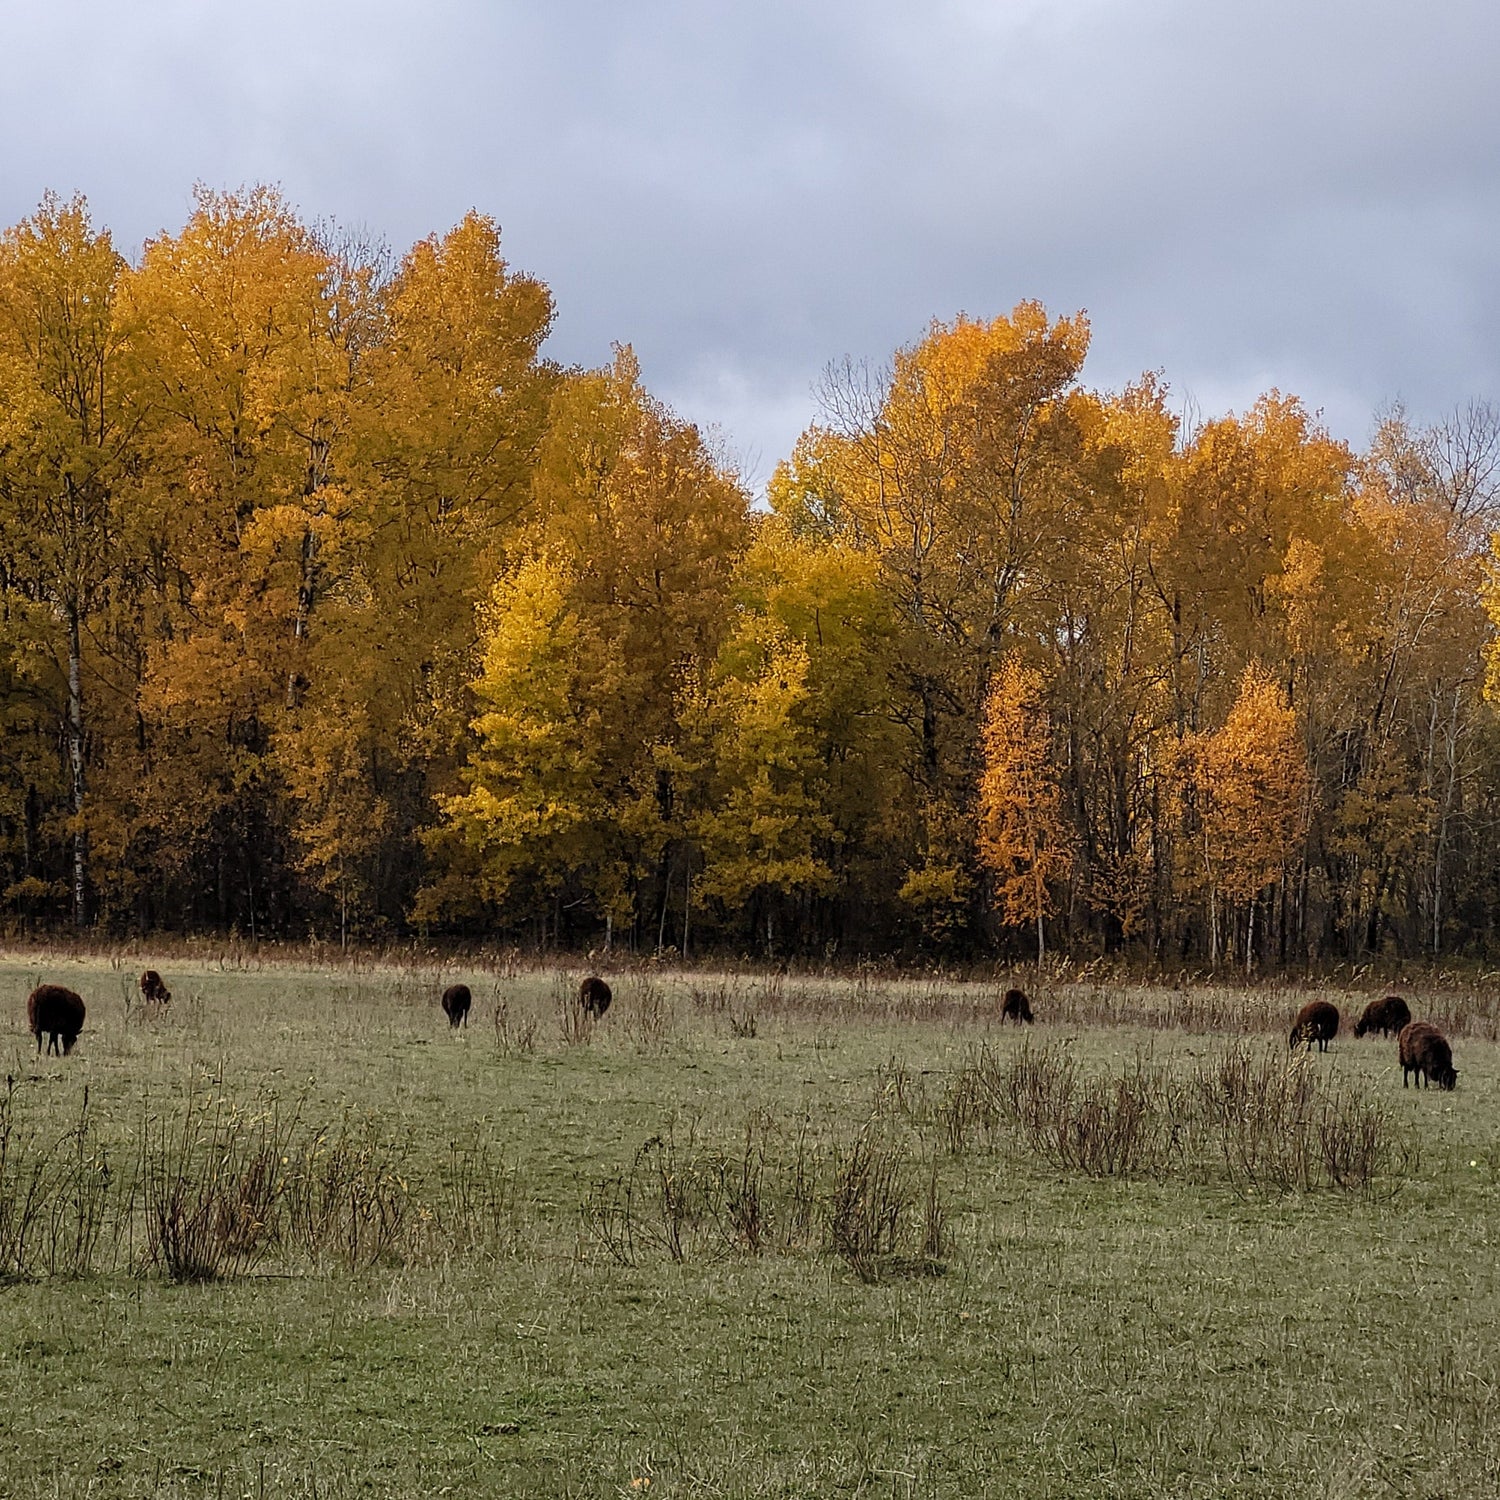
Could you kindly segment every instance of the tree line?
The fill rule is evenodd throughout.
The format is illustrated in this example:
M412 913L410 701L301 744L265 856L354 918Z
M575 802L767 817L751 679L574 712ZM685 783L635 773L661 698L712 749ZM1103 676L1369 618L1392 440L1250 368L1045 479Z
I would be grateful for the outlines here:
M1492 954L1500 892L1493 855L1500 804L1491 533L1500 523L1500 421L1480 402L1427 429L1391 411L1363 453L1333 439L1297 399L1271 391L1246 414L1187 425L1156 375L1112 393L1082 383L1089 324L1024 302L1002 317L935 323L884 368L831 367L818 415L756 505L730 463L647 391L628 348L603 370L561 369L541 354L554 311L546 286L506 265L496 224L478 213L397 258L364 237L304 221L272 190L200 194L188 224L126 260L79 200L51 199L0 238L0 915L10 931L75 928L385 939L416 932L564 945L813 955L1107 953L1254 966L1375 955Z

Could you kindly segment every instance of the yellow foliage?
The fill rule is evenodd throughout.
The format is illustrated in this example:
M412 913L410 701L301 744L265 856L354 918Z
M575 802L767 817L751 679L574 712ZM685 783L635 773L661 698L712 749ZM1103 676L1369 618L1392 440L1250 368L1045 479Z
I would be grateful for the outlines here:
M994 902L1004 922L1015 926L1034 924L1041 939L1044 918L1056 909L1052 886L1069 875L1073 866L1068 829L1061 808L1061 794L1051 762L1050 721L1044 704L1042 675L1012 654L1001 664L987 695L982 737L984 764L979 786L978 857L994 878Z
M1219 731L1195 739L1188 748L1188 772L1201 828L1201 853L1209 887L1233 901L1250 901L1276 878L1297 847L1309 815L1310 776L1295 713L1286 703L1281 688L1262 666L1253 662L1242 674L1239 695Z

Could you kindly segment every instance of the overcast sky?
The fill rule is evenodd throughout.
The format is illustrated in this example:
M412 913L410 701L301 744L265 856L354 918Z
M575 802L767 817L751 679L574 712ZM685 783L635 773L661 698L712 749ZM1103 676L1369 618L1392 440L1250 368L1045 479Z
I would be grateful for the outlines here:
M816 411L812 390L824 366L847 355L882 362L935 318L995 315L1032 296L1057 313L1088 309L1095 333L1085 381L1113 388L1152 368L1205 415L1242 408L1271 385L1300 395L1341 436L1363 444L1377 407L1398 399L1424 421L1473 396L1500 398L1500 6L1480 0L620 0L0 0L0 220L16 223L48 189L83 192L126 252L186 219L193 186L276 182L305 216L368 226L400 249L476 207L501 221L507 258L552 286L559 314L548 352L567 363L604 363L613 340L634 344L650 387L693 421L717 427L762 483Z

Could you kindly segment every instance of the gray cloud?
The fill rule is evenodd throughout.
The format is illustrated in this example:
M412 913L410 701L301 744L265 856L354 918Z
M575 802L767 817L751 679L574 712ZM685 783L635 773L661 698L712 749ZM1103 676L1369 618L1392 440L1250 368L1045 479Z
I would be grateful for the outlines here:
M848 355L882 360L939 316L992 314L1034 295L1058 312L1087 307L1096 333L1087 378L1111 387L1155 367L1209 412L1245 405L1270 384L1296 392L1354 442L1365 438L1374 408L1396 395L1426 418L1471 395L1500 395L1495 246L1500 242L1500 115L1490 102L1500 47L1500 16L1487 3L1307 0L947 0L937 5L640 0L629 6L582 0L212 4L165 0L13 0L0 23L0 216L17 221L47 188L84 191L127 249L186 216L192 183L278 182L305 213L367 224L400 247L478 207L501 219L509 257L553 285L560 311L551 351L565 361L602 362L613 339L634 342L652 387L769 470L813 412L811 389L826 361Z

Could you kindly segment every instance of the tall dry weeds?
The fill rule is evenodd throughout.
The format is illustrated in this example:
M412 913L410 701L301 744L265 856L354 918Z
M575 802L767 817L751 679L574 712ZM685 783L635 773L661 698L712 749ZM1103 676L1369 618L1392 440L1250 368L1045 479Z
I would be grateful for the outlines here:
M1408 1171L1414 1150L1388 1109L1364 1091L1277 1049L1232 1040L1211 1059L1183 1068L1142 1055L1115 1071L1089 1075L1081 1070L1067 1047L1033 1044L1029 1040L1008 1054L983 1046L952 1074L935 1105L907 1107L910 1118L932 1130L949 1153L993 1147L1008 1136L1025 1152L1086 1176L1220 1178L1239 1191L1305 1192L1325 1188L1366 1193Z

